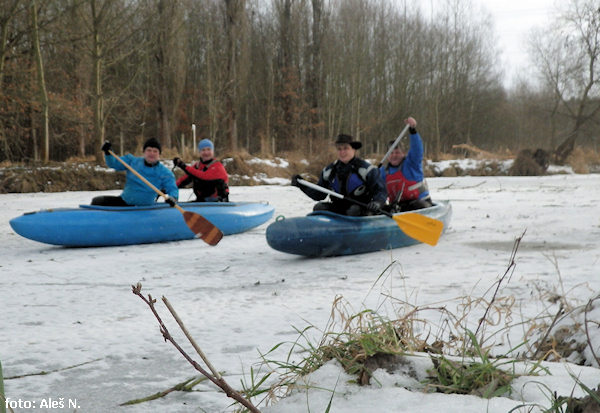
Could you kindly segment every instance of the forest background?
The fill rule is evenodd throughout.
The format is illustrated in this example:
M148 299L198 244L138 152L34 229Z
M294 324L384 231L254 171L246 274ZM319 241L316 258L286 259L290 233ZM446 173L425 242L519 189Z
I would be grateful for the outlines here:
M384 153L388 141L397 136L408 114L419 120L428 158L435 160L458 144L472 145L490 151L515 153L524 148L542 148L552 153L556 163L564 163L576 146L598 153L600 112L600 11L596 0L566 0L552 25L532 32L527 46L536 77L521 78L506 88L490 15L475 8L469 0L450 0L429 18L405 0L0 0L0 161L42 163L78 158L102 160L100 145L108 138L120 153L139 151L144 140L153 136L178 153L190 155L197 139L211 138L219 153L240 151L268 157L294 153L316 158L340 131L350 134L363 142L363 154Z

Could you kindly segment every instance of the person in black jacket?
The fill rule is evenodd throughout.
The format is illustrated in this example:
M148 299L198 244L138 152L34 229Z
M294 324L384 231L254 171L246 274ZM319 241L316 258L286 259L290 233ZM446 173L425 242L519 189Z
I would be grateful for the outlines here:
M357 141L350 135L339 134L335 142L338 155L338 159L324 168L319 177L318 185L360 202L369 206L364 208L348 200L332 197L331 201L323 201L327 194L303 185L298 182L299 175L295 175L292 179L292 185L297 186L309 197L319 202L314 206L313 211L326 210L345 215L355 216L377 214L384 205L387 197L385 183L382 179L377 167L364 160L356 157L356 151L362 146L361 142Z

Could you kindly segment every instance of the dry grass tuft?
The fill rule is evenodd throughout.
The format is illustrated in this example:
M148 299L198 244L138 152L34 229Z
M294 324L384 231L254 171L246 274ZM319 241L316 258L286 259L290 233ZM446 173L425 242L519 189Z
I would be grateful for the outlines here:
M600 158L595 152L591 151L585 151L580 147L576 147L567 159L567 164L569 164L572 168L575 173L586 174L590 172L589 165L594 164L594 160L598 164L600 164Z
M512 154L508 150L498 153L489 152L479 148L474 145L466 144L458 144L452 146L452 152L447 156L452 156L447 159L455 159L456 155L460 155L464 158L479 159L477 160L488 159L508 159L512 157Z
M125 173L112 171L96 170L96 163L78 164L61 164L54 166L34 168L15 167L9 168L0 173L0 193L58 192L73 191L84 191L118 189L123 187L125 180Z
M164 148L163 146L161 153L161 160L171 160L176 157L182 158L185 162L190 163L198 159L199 157L197 153L190 148L185 148L183 152L182 152L175 148Z
M96 162L96 159L94 155L88 155L83 157L79 156L74 156L69 158L64 162L69 163L92 163Z
M550 153L542 149L539 148L535 150L529 149L524 149L519 152L514 162L509 171L509 175L514 176L535 176L544 175L549 165Z

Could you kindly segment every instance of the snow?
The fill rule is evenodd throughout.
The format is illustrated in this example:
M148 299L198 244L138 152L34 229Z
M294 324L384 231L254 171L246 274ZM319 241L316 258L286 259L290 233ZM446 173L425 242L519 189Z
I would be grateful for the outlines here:
M435 166L437 170L442 171L450 167L456 166L460 166L464 170L472 169L476 169L487 162L495 162L499 163L501 167L500 169L505 172L509 170L512 165L513 161L512 159L499 161L497 160L486 160L466 159L461 160L446 160L442 161L434 162L428 160L426 164Z
M310 259L285 254L269 248L265 239L266 224L243 234L228 236L213 248L198 240L135 246L71 249L44 245L15 235L7 221L28 211L88 203L98 192L0 194L0 294L1 318L0 355L8 400L36 403L36 411L76 411L67 403L75 401L81 412L125 411L212 412L234 411L230 400L210 382L203 382L192 392L173 392L162 398L141 404L120 407L120 403L157 393L198 374L160 334L157 322L145 304L131 292L131 285L142 282L143 292L157 298L157 309L177 341L200 362L159 298L167 297L207 357L233 387L240 389L240 380L250 381L250 369L257 371L261 356L280 343L285 343L269 357L283 362L299 331L312 326L305 336L316 342L329 326L333 300L340 295L352 315L368 307L391 319L402 302L422 308L442 306L455 314L468 314L468 325L476 325L483 308L466 297L491 297L496 283L508 269L515 239L524 235L516 254L514 270L502 282L497 298L510 297L512 313L497 324L497 333L489 326L486 336L494 354L503 354L523 341L525 327L502 330L505 326L536 318L550 323L558 308L557 295L573 308L558 320L556 328L584 321L582 307L600 292L600 213L600 175L567 174L539 177L460 177L427 179L434 199L450 199L453 207L452 222L436 247L424 245L352 256ZM592 354L600 355L600 329L591 323L588 333L595 347L570 355L570 362L585 357L589 365L581 366L566 361L542 363L545 370L513 380L511 394L486 400L475 396L424 392L422 383L405 372L377 370L370 386L357 386L334 360L309 375L285 398L270 406L259 405L262 412L323 412L331 400L331 412L373 412L444 411L501 413L523 404L523 411L541 411L551 405L551 390L559 395L580 397L585 394L573 376L592 389L600 385L600 372ZM231 201L267 201L275 206L275 216L291 217L308 214L314 203L297 189L276 181L279 185L231 187ZM431 362L428 354L416 353L405 358L418 379L425 377ZM441 322L439 312L425 310L419 315L435 326ZM600 305L597 299L586 317L600 320ZM578 330L571 339L586 344L585 334ZM509 364L527 374L532 364ZM65 408L40 408L61 399ZM297 361L306 355L293 353ZM182 200L190 196L183 190Z
M272 160L257 158L256 157L246 161L246 163L251 164L261 164L273 167L286 168L289 166L289 162L287 160L277 157L276 157Z

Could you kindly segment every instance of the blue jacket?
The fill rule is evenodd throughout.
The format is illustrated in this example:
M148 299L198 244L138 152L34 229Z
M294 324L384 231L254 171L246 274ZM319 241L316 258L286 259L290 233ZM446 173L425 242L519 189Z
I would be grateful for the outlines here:
M120 158L160 190L176 199L178 198L178 189L175 183L175 178L173 172L159 162L152 166L148 166L145 162L143 157L136 157L128 153ZM105 155L105 159L107 166L119 171L126 170L126 182L121 196L127 204L139 206L155 204L157 195L156 192L141 180L111 155Z
M422 199L429 197L429 191L424 181L424 175L422 163L423 159L424 149L421 137L418 133L410 134L410 147L404 159L399 165L395 166L389 165L380 167L380 173L383 180L386 184L388 193L391 197L390 202L394 202L399 192L404 192L403 200L411 191L412 186L416 188L412 191L411 198L416 197ZM398 188L393 188L387 176L395 175L400 180L405 182L395 183Z

